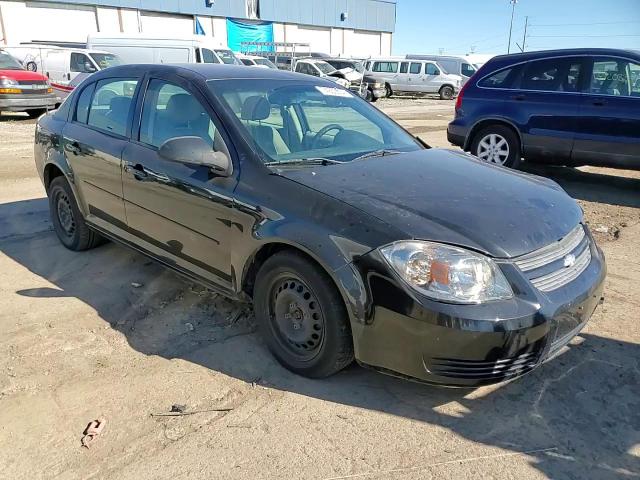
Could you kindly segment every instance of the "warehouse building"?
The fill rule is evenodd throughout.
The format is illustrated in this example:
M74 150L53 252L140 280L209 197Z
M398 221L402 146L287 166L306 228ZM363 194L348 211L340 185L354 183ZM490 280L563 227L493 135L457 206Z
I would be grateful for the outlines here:
M329 53L333 55L356 56L390 55L396 16L396 0L96 0L92 2L79 0L27 1L1 0L0 5L0 45L15 45L27 41L85 42L88 35L94 33L138 32L171 36L182 36L196 33L214 37L214 40L237 50L241 41L255 41L259 32L258 40L309 43L311 51Z

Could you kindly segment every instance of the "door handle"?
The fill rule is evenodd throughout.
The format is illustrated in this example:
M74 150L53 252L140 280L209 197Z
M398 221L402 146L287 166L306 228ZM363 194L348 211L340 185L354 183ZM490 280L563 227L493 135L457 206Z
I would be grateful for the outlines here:
M80 144L76 141L67 144L67 150L71 153L75 155L79 155L81 153L81 149Z
M148 174L145 169L143 165L139 164L134 164L126 163L124 167L125 172L133 174L133 175L136 180L143 181L148 178Z
M517 94L519 95L514 95L509 98L513 99L511 100L522 101L526 99L526 96L522 94Z

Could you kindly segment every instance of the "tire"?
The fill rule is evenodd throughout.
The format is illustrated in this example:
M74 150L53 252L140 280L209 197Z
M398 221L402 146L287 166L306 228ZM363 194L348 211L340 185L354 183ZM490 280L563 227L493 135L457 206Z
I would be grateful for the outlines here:
M47 109L45 108L41 108L43 109L31 109L26 111L26 112L30 118L37 118L43 114L47 112Z
M277 253L267 259L258 272L254 289L254 309L259 329L269 349L281 365L295 373L310 378L323 378L336 373L351 363L354 357L352 337L347 312L343 301L335 285L328 274L300 254L285 251Z
M386 95L385 93L386 98L390 98L393 94L393 92L389 84L385 84L385 89Z
M455 93L453 87L449 86L450 85L446 85L441 87L439 91L440 99L443 100L449 100L453 99Z
M374 97L372 91L369 89L367 89L365 93L365 95L364 99L368 102L372 102L374 101Z
M26 70L33 72L36 72L37 70L37 63L33 61L28 61L25 66Z
M503 125L490 125L480 130L473 138L471 145L471 153L481 160L511 168L518 168L521 162L521 148L519 139L516 133L510 128ZM493 141L494 151L491 147ZM506 145L506 155L504 148Z
M74 251L81 251L93 248L103 242L103 238L98 234L90 229L85 222L72 191L67 181L64 177L60 176L53 179L49 187L48 192L50 214L54 229L61 243L67 248Z

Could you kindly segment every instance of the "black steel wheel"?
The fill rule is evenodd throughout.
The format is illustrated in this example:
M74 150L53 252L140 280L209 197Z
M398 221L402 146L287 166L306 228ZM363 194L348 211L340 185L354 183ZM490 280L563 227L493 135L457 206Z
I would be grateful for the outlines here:
M280 363L290 370L301 375L313 378L325 377L337 372L353 361L353 345L347 312L343 301L335 285L327 273L302 255L291 251L284 251L275 254L265 261L257 275L254 290L254 304L257 321L262 335L269 349Z
M440 98L442 100L450 100L452 99L454 95L454 88L448 85L446 85L442 87L441 88L439 92Z
M102 238L88 227L78 208L75 197L72 190L65 178L61 176L53 179L48 190L50 213L55 232L61 242L66 248L76 251L86 250L94 247L103 242Z

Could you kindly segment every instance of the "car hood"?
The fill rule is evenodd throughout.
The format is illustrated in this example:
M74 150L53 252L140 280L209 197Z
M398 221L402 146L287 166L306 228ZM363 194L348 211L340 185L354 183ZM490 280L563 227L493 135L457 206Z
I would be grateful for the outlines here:
M576 202L551 180L483 163L464 153L447 150L430 149L362 160L336 165L284 170L278 174L331 196L383 221L408 238L435 241L462 246L483 252L497 258L508 258L528 253L558 240L564 236L581 221L582 212Z
M15 80L20 81L44 81L49 80L45 76L39 73L25 70L9 69L0 69L0 78L6 78Z

